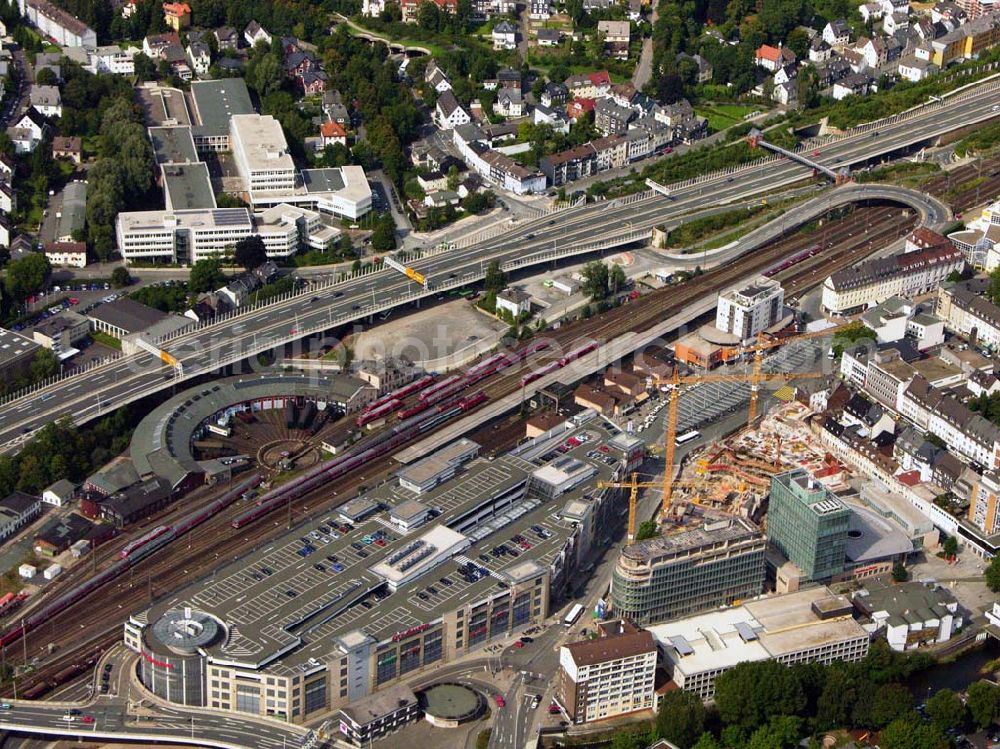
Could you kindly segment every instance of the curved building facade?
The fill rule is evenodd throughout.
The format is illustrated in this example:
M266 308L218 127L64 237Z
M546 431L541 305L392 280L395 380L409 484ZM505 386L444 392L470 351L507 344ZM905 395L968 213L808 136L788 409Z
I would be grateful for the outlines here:
M204 706L206 702L206 685L205 660L200 651L220 639L223 629L218 621L206 613L188 608L168 611L143 632L139 675L142 683L156 695L171 702L188 706Z

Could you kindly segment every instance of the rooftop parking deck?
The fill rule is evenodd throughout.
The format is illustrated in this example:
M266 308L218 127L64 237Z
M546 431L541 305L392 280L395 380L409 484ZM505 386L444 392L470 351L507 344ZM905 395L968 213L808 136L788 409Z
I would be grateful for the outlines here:
M425 525L405 531L390 521L391 509L418 497L392 480L365 493L380 509L357 524L348 524L335 509L295 529L280 540L218 571L216 575L149 611L148 621L154 621L165 611L188 605L218 618L228 627L228 638L207 647L212 659L242 662L280 675L312 667L315 659L323 659L342 637L358 629L377 641L388 640L401 631L436 621L450 611L503 593L508 587L554 564L576 528L575 518L562 516L565 506L587 501L596 491L596 479L611 479L624 454L608 445L614 428L597 419L560 433L517 455L476 459L460 469L457 476L418 496L431 509L432 517ZM542 467L567 456L594 467L593 480L563 492L532 476ZM404 566L411 559L414 565L400 573L386 572ZM405 573L411 569L420 574L414 579Z

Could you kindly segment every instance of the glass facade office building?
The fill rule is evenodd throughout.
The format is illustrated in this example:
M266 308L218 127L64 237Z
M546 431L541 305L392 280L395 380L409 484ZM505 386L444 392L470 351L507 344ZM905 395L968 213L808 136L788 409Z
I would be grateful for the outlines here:
M611 597L615 616L627 618L641 626L685 615L758 595L762 590L765 574L766 539L757 527L744 518L733 518L705 525L693 530L632 544L622 550L613 574Z
M850 516L850 510L842 501L802 468L772 477L768 516L768 540L789 560L799 567L806 578L814 581L827 580L844 572Z

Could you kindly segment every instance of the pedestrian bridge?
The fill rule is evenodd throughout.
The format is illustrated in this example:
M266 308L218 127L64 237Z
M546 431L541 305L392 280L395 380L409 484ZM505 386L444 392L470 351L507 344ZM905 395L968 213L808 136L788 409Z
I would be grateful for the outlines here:
M822 173L838 184L849 180L849 174L845 168L839 173L814 160L803 153L789 150L771 143L764 139L763 133L755 128L747 135L747 140L752 147L762 147L784 157L802 164L810 168L816 173Z

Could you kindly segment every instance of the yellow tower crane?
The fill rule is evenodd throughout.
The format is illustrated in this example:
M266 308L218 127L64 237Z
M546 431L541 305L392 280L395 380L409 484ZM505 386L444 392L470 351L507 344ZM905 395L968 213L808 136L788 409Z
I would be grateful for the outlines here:
M654 377L652 381L656 386L665 385L671 386L668 408L667 423L664 438L665 473L661 485L663 490L661 514L665 516L669 512L674 482L673 475L680 390L680 385L714 382L749 382L751 389L748 413L748 425L752 425L756 419L760 386L764 382L779 380L784 381L820 377L824 374L820 372L790 373L765 373L762 369L764 351L789 343L829 336L849 325L840 325L817 331L792 336L780 339L760 337L757 343L742 348L740 353L754 355L751 372L734 374L714 373L680 376L676 369L670 378Z

